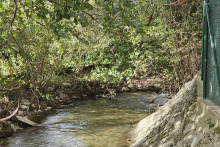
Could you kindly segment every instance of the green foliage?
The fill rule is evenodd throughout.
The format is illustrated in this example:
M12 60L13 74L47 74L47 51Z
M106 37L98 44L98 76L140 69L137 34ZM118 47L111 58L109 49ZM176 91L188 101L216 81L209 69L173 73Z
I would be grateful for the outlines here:
M22 0L18 1L2 0L0 4L0 79L2 87L9 87L13 80L16 86L18 82L31 81L32 87L39 91L38 94L43 96L40 89L48 82L57 78L53 78L60 73L65 73L70 67L73 72L79 71L79 69L89 66L95 66L90 72L78 77L82 80L96 80L107 83L113 83L117 85L122 81L126 81L129 83L130 79L140 73L145 73L145 75L157 75L165 79L175 86L179 87L193 76L199 67L201 31L200 22L201 24L202 7L201 2L194 2L175 7L165 5L167 1L163 0L148 1L132 0L133 1L125 0L100 1L94 0L61 0L57 1L45 0Z
M220 132L220 127L215 127L215 129L214 127L212 132L215 134L219 134Z

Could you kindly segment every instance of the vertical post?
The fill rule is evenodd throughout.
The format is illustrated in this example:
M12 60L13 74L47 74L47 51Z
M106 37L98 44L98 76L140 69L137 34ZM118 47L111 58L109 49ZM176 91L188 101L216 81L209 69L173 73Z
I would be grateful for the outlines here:
M206 4L208 1L209 0L204 0L203 7L203 38L202 42L203 40L202 53L202 75L201 77L203 81L203 98L206 98L207 92L206 94L207 84L207 52L208 48L207 50L208 38L207 39L208 35L208 31L207 18L208 13L207 15L206 11Z

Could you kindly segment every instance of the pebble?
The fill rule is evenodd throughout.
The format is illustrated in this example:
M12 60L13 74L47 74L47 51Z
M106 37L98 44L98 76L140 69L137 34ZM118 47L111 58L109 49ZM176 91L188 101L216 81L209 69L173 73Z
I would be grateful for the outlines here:
M41 110L36 111L39 113L40 113L44 112Z
M71 87L73 85L69 83L63 83L61 84L65 87Z
M60 93L59 96L61 99L65 99L69 97L69 96L63 93Z
M20 108L24 110L28 110L29 108L29 106L23 105L21 105Z
M18 115L23 115L25 113L22 111L18 111Z

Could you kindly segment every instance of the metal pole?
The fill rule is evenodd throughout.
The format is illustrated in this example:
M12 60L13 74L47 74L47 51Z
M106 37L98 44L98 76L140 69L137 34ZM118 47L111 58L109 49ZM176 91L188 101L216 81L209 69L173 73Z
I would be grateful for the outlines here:
M204 0L203 9L203 39L202 54L202 70L201 68L202 72L201 77L203 81L203 98L206 98L207 92L206 94L207 80L207 46L208 42L207 44L208 40L207 38L208 30L207 19L206 6L207 0Z

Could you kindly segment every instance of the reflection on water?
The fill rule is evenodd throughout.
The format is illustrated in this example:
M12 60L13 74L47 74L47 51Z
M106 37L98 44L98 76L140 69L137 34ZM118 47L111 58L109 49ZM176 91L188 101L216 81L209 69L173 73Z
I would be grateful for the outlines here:
M38 127L33 128L20 132L9 138L4 142L4 146L13 147L43 147L48 146L52 147L59 146L84 147L118 147L129 146L129 142L127 141L129 132L133 126L135 124L149 114L144 111L148 109L148 99L153 96L152 94L138 93L126 93L124 94L120 94L115 98L113 100L89 99L80 100L76 102L61 109L54 110L50 115L46 117Z

